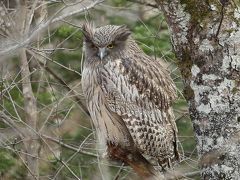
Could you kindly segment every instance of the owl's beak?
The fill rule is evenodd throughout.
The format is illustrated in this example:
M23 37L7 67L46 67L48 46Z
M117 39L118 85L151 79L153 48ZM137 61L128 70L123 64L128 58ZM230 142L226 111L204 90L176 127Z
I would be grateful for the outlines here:
M103 48L99 48L98 56L99 56L101 60L103 59L106 54L106 50L105 47Z

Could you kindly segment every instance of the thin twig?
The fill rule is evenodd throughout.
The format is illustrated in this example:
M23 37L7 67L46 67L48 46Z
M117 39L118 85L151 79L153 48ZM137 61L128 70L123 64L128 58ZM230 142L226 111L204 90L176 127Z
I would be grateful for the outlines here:
M46 135L42 134L41 135L42 137L52 141L60 145L61 145L61 146L73 151L78 152L82 154L94 157L98 157L99 156L93 153L82 150L78 148L76 148L67 144L63 143L62 141Z
M171 172L167 172L165 175L166 180L173 180L186 179L186 177L192 177L197 175L201 173L200 172L199 170L190 172L185 173L181 173L176 171Z
M122 172L124 165L124 163L122 163L121 167L119 169L114 178L114 180L118 180L120 176L121 171Z
M142 1L130 0L127 1L135 3L142 5L151 7L156 8L157 8L159 7L155 4L147 3L147 0L146 2Z
M83 145L86 141L92 134L91 132L83 141L78 148L78 150L70 157L68 159L65 163L69 163L75 156L76 155L80 152ZM57 171L54 177L52 178L55 179L56 179L59 173L60 173L64 166L61 166Z

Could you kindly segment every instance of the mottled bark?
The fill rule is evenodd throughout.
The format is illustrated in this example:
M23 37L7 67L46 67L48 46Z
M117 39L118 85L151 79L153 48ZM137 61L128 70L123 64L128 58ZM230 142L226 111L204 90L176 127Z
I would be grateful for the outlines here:
M164 14L168 23L174 50L179 61L179 65L185 85L184 94L189 106L190 116L192 120L195 132L199 157L200 158L199 165L201 168L201 173L202 179L240 179L240 128L239 124L240 120L240 8L232 1L203 1L191 0L189 1L183 0L163 1L157 0L157 3Z

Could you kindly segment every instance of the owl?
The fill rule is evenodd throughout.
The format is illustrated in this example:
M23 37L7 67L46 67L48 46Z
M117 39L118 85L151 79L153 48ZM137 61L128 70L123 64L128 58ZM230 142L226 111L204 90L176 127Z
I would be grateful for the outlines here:
M176 98L176 90L173 82L169 74L158 61L150 57L143 52L131 36L131 32L126 26L108 25L96 28L91 23L85 23L82 28L84 39L83 47L85 55L85 58L82 75L82 84L83 92L86 98L87 107L99 138L106 144L113 144L130 150L139 152L144 156L150 157L156 159L161 166L165 164L169 166L178 159L177 136L177 130L171 105Z

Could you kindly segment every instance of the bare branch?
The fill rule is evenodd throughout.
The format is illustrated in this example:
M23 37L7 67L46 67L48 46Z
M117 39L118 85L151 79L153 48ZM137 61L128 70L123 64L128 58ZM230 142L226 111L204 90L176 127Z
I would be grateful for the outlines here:
M127 0L130 2L136 3L141 5L148 6L153 8L157 8L159 7L155 4L148 3L146 0L146 2L142 1L132 0Z
M79 152L82 147L87 140L92 134L91 132L83 141L78 148L78 150L70 157L68 159L65 163L69 163ZM64 167L64 163L63 166L60 167L57 171L54 177L52 178L55 179L57 178L57 176L63 168Z
M17 125L15 121L8 117L4 112L0 112L0 121L4 122L5 124L12 128L20 134L18 135L23 135L21 128Z
M86 114L89 116L90 115L88 110L84 104L83 104L81 99L77 96L73 89L67 84L66 83L63 79L56 74L53 70L42 62L40 61L38 61L41 66L47 70L45 71L48 71L59 83L63 85L64 89L65 88L74 95L75 96L73 96L76 101L81 108L85 113ZM71 69L68 69L68 70L78 74L79 76L79 73ZM48 57L43 56L46 58ZM51 62L53 62L52 60Z
M165 175L166 180L176 180L189 178L197 175L200 174L200 171L195 171L184 173L179 172L175 171L171 172L167 172Z
M78 152L82 154L94 157L98 157L98 155L90 152L85 151L79 148L76 148L67 144L63 143L62 141L46 135L42 134L41 135L42 137L52 141L60 145L61 145L61 146L73 151Z
M46 29L49 25L60 21L64 19L65 18L72 16L79 13L84 12L92 8L98 4L103 2L103 0L102 0L93 1L93 2L89 4L84 4L83 1L79 2L81 3L77 5L77 4L66 6L57 12L48 20L40 24L39 25L36 29L31 32L29 36L25 39L20 41L14 45L7 47L0 52L0 55L6 55L15 51L19 48L27 45L37 34ZM70 8L73 8L74 6L74 10L73 11L69 11ZM64 13L60 15L59 14L62 10Z

